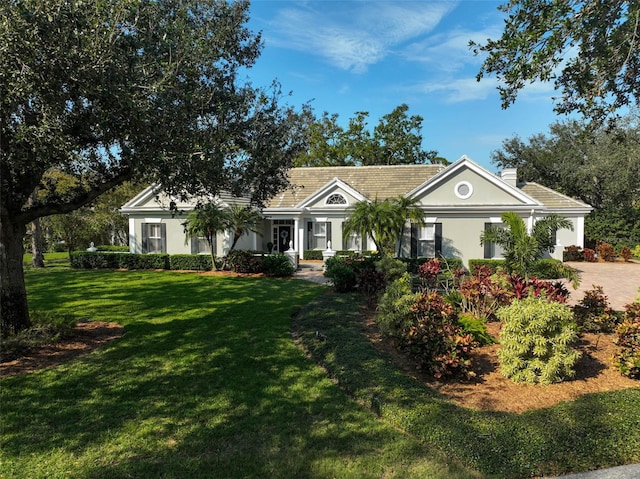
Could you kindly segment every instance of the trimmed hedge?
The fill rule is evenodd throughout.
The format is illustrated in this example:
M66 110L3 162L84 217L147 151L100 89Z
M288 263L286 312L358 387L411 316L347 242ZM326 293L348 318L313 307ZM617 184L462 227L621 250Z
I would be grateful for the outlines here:
M176 254L170 256L169 263L170 270L183 270L206 271L211 271L212 269L211 255L199 254Z
M167 254L136 254L112 252L99 252L77 251L70 254L70 259L71 267L75 268L90 269L170 269L170 256Z
M113 252L129 252L130 249L129 246L109 245L98 245L96 247L98 251L102 251L104 252L108 251Z

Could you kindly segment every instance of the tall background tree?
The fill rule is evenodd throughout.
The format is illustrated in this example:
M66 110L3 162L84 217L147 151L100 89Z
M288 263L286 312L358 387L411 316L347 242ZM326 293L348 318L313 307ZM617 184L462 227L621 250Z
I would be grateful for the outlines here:
M340 127L338 115L325 112L317 119L312 115L307 117L308 125L308 149L296 158L296 166L347 166L380 165L424 164L435 160L438 152L423 150L422 123L423 119L420 115L408 115L409 106L401 104L391 112L381 117L378 124L371 130L368 125L369 112L358 112L350 119L346 128Z
M477 78L481 80L486 75L496 74L503 107L507 107L515 101L519 91L527 84L536 81L554 81L557 90L562 92L555 109L560 113L578 112L585 117L599 122L618 111L623 106L637 104L640 96L640 0L511 0L498 8L507 14L502 35L499 39L489 39L483 44L469 43L477 54L487 54Z
M236 194L250 194L257 205L287 186L286 170L301 150L306 149L296 110L280 105L281 95L276 84L270 89L257 89L238 80L240 73L252 65L260 54L261 38L247 29L248 9L247 1L199 0L140 2L136 0L116 0L108 2L71 2L64 0L10 0L0 3L0 333L5 335L30 325L22 265L23 239L28 224L40 217L71 212L90 203L102 194L129 179L160 183L168 194L177 197L214 194L225 188ZM44 184L45 175L52 169L77 178L74 187L61 194L53 184ZM37 201L27 202L35 190Z
M585 218L585 235L593 241L600 240L616 245L634 246L640 243L640 129L637 113L614 121L605 128L594 128L584 122L574 120L551 125L549 134L537 134L525 141L517 137L505 140L501 149L492 154L492 160L499 168L518 167L518 181L534 181L594 206L594 211Z

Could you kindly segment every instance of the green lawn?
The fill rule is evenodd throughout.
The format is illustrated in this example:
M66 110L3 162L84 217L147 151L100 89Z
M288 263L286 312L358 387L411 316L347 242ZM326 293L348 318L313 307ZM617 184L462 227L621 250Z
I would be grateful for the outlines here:
M483 477L462 466L446 447L437 448L383 420L348 397L290 340L291 315L326 291L326 287L297 280L226 278L169 272L117 271L75 271L59 263L42 270L27 269L26 278L31 309L72 313L80 319L115 321L125 325L125 336L82 358L49 370L0 380L0 478L223 478L330 478L405 477L456 478Z
M375 348L366 337L361 326L359 302L356 295L326 295L317 298L303 309L296 322L299 337L310 353L355 401L378 413L383 420L427 443L435 445L488 477L509 478L522 478L582 471L640 462L640 387L616 392L586 395L577 400L563 403L551 408L520 414L475 411L459 407L396 370L387 358ZM316 331L321 331L322 337L318 340Z

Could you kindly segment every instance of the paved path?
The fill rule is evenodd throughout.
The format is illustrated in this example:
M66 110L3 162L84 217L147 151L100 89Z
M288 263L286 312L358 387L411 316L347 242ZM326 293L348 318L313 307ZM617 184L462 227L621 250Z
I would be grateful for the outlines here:
M576 290L568 286L571 293L570 304L575 304L583 298L586 290L593 289L593 285L602 286L612 308L616 310L623 310L625 305L631 303L639 296L640 280L640 263L636 262L622 263L623 262L609 263L568 262L566 264L577 269L580 273L581 281L580 287Z

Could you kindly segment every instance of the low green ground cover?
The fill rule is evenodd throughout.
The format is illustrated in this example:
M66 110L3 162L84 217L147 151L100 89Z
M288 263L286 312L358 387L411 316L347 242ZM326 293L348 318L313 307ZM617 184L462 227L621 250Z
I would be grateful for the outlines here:
M31 308L73 314L79 319L114 321L125 326L125 336L84 357L51 369L0 380L0 477L7 478L200 478L350 478L399 477L460 478L483 477L462 466L446 447L438 448L394 427L352 401L292 341L290 332L292 313L325 293L326 287L293 279L219 277L185 273L143 271L73 270L58 262L53 267L25 272Z
M356 401L375 412L385 421L429 444L435 445L488 477L521 478L589 470L640 461L640 387L614 392L586 395L577 400L560 404L554 407L520 414L475 411L460 407L398 371L384 354L378 351L366 337L362 329L360 299L355 293L321 296L305 307L296 320L299 337L312 356L327 369L328 373Z

